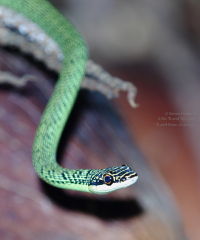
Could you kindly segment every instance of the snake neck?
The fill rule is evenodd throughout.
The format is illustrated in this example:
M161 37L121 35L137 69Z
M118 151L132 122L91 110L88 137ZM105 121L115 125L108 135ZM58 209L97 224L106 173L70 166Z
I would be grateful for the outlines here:
M40 169L37 170L38 175L42 177L44 181L52 185L60 188L69 189L86 192L90 192L89 190L89 186L93 177L100 170L92 169L67 169L62 167L55 162L54 164L49 163L41 165Z

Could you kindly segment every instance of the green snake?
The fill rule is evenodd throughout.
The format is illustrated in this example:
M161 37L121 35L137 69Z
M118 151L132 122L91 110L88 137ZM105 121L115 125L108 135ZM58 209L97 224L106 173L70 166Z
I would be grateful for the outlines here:
M85 66L87 59L87 49L84 42L76 30L50 3L45 0L0 0L0 5L11 9L22 14L40 27L48 35L57 42L64 56L61 72L53 93L47 105L42 117L34 140L32 157L34 167L38 175L46 182L56 187L61 188L81 191L99 194L105 194L115 190L129 186L137 181L138 177L135 171L125 164L118 167L111 167L103 169L67 169L60 166L56 160L56 152L63 129L69 116L79 90L82 79L85 73Z

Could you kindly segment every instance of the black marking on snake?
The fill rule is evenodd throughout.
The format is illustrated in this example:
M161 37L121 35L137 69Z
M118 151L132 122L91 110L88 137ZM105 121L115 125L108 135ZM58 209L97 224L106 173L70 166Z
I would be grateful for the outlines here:
M65 173L60 174L62 175L63 179L68 180L68 178L66 178Z

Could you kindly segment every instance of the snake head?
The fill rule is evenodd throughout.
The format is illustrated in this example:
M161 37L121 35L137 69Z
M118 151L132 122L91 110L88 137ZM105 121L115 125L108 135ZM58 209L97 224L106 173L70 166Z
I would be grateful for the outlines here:
M122 164L124 165L122 165L118 167L112 167L104 169L101 169L97 171L94 170L94 174L91 177L89 185L89 190L91 193L100 194L106 194L113 191L130 186L136 182L138 178L137 173L132 170L128 165Z

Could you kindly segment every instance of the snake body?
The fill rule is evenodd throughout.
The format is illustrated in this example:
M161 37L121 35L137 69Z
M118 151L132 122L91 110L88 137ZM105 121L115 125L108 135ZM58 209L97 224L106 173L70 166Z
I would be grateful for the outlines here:
M113 167L102 169L67 169L60 166L56 160L56 153L62 131L69 116L79 90L81 82L85 72L85 66L87 59L87 49L84 42L76 30L50 3L45 0L0 0L0 5L4 6L22 14L36 24L47 34L58 43L63 54L64 58L60 75L51 98L48 103L41 119L34 141L32 155L34 167L39 177L48 183L56 187L81 191L100 194L104 194L130 185L136 182L137 178L137 174L128 166L124 164L118 167Z

